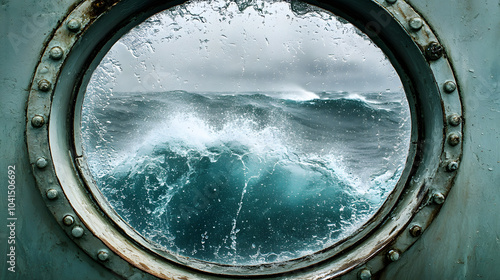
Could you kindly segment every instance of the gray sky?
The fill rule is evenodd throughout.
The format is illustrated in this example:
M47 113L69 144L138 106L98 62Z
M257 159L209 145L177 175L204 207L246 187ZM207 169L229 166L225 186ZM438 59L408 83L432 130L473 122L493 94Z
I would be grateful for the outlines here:
M209 3L203 2L193 3L157 14L125 35L113 46L94 73L90 84L97 83L105 89L121 92L184 90L191 91L321 91L402 91L401 83L395 71L380 49L364 36L360 36L352 25L342 23L327 13L311 13L297 17L286 2L269 3L259 2L261 10L250 7L241 12L233 1L229 6L223 1L216 0Z

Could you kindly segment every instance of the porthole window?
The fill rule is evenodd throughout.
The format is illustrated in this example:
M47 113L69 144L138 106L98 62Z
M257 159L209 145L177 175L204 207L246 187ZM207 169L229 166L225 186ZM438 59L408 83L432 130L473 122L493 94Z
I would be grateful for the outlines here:
M444 49L424 18L403 0L226 1L82 0L54 30L43 50L33 76L27 108L26 139L34 177L47 206L68 236L91 257L123 278L148 279L152 276L162 279L330 279L344 275L348 278L372 276L403 254L427 229L445 201L460 167L462 152L462 107L459 90Z
M332 246L355 233L377 213L396 186L408 158L411 123L407 99L398 75L387 57L363 32L345 20L311 5L298 6L284 1L253 1L251 5L239 6L235 2L217 1L204 2L194 1L161 12L147 19L118 40L95 69L88 83L82 105L81 129L84 154L91 174L102 198L122 220L161 251L222 265L258 265L288 261L313 255Z

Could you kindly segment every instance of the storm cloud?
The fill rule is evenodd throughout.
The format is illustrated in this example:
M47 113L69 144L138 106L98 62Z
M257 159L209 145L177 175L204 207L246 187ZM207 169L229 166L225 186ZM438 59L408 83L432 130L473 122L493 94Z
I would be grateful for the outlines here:
M308 13L300 15L293 11L287 2L257 2L242 10L235 2L212 1L208 2L194 2L167 10L153 16L121 38L110 50L96 71L91 83L97 81L116 92L129 91L158 91L181 90L200 92L288 91L300 89L310 91L401 91L402 87L398 76L389 61L378 47L352 25L327 12L314 9Z

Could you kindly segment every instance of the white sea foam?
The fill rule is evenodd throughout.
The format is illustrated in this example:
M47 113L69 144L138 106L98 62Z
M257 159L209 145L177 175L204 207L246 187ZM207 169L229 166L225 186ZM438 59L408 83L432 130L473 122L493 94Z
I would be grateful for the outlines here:
M170 226L160 219L156 228L145 231L144 235L154 241L160 239L168 240L169 244L159 244L168 250L175 251L198 259L200 250L212 251L216 259L207 259L222 263L259 264L269 262L285 261L312 253L330 246L358 229L381 205L399 177L387 172L374 178L359 176L364 170L347 170L344 165L341 151L328 150L320 153L304 152L293 142L305 140L299 135L294 135L281 122L262 124L247 116L226 116L217 123L211 123L207 117L192 110L179 111L161 115L161 120L152 130L135 141L135 147L130 147L127 159L120 162L113 161L108 168L116 178L128 172L128 177L132 178L137 174L154 173L163 186L167 184L163 177L168 177L168 171L162 169L162 149L192 161L189 166L191 174L197 172L196 165L202 157L208 157L213 164L218 161L222 153L229 153L243 163L244 172L235 172L236 176L245 175L245 185L239 197L239 203L233 214L230 233L208 232L212 236L219 234L226 234L228 243L220 244L219 249L203 244L203 248L189 250L175 243L176 235L169 231ZM286 189L285 193L297 196L282 198L291 203L302 204L308 198L308 203L322 203L335 200L331 192L323 192L328 188L336 188L349 197L345 205L331 205L341 212L349 213L338 221L316 220L316 222L332 228L325 234L317 236L313 243L306 246L282 244L281 250L271 251L265 245L259 244L255 245L256 253L246 257L239 255L239 249L245 246L240 243L248 225L239 219L240 211L253 205L247 205L255 191L264 191L251 184L266 176L273 175L274 171L280 176L287 176L286 180L276 179L276 182L285 182L279 189ZM175 187L169 186L167 194L159 197L149 197L148 200L154 202L157 208L152 210L150 220L168 215L172 210L169 205L175 191L182 187L179 182ZM294 93L278 97L284 99L317 97L302 91L294 97ZM349 99L363 99L358 95L351 95ZM188 182L190 175L183 175L183 182ZM96 165L93 172L98 172L102 166ZM126 208L126 205L116 204L116 208ZM357 209L359 203L369 206ZM322 193L330 196L318 198Z
M302 89L298 90L295 90L284 92L278 94L278 98L283 99L298 101L307 101L316 99L320 99L319 95L313 92Z

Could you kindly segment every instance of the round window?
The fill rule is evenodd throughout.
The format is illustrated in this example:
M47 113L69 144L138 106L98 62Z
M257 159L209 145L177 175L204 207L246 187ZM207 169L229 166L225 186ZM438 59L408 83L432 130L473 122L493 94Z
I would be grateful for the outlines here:
M263 279L329 279L339 276L367 278L406 251L430 225L452 186L462 155L462 106L455 78L437 37L423 19L404 0L225 1L221 0L189 1L84 0L77 4L51 35L34 72L27 109L26 137L33 173L46 204L68 236L90 256L120 276L129 279L212 279L259 277Z
M217 1L204 2L194 1L155 14L120 38L107 53L94 71L86 88L81 114L82 145L91 175L102 197L119 217L157 248L169 253L218 264L249 265L282 262L305 257L332 246L356 232L379 211L399 180L407 160L411 130L409 107L400 79L387 57L365 34L345 20L314 6L274 1L254 1L248 6L238 6L235 2Z

